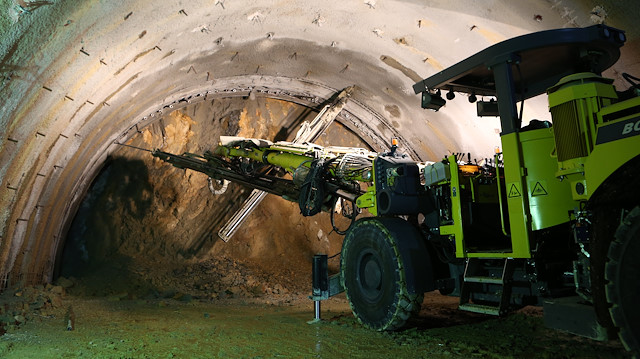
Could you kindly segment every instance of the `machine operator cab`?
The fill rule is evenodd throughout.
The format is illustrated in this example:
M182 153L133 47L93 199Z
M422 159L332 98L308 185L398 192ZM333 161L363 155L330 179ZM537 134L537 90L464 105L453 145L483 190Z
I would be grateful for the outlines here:
M576 183L580 182L585 187L584 178L565 178L583 169L586 156L594 149L598 122L582 123L579 118L594 118L581 112L596 113L599 109L612 103L617 97L610 81L601 78L599 74L617 61L620 54L619 49L626 40L624 32L604 25L597 25L586 28L549 30L517 37L494 45L414 85L415 94L422 94L422 108L438 111L446 102L441 93L446 93L447 100L452 100L457 92L469 94L469 102L475 102L478 116L499 116L501 125L502 158L497 162L498 180L502 179L502 200L510 210L502 215L504 234L511 238L511 251L501 255L517 258L531 257L530 236L532 232L568 221L567 212L577 207L576 202L585 198L576 192ZM549 94L552 122L534 120L522 127L522 112L517 103L545 93ZM466 258L470 250L463 247L461 242L457 254ZM577 98L577 90L588 93L589 98ZM477 101L478 96L491 99Z

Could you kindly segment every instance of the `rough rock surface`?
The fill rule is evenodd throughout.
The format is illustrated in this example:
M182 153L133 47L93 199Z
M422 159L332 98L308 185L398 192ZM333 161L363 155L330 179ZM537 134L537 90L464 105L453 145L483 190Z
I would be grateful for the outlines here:
M161 292L176 291L199 297L254 296L258 294L288 292L298 293L310 291L311 259L315 253L335 254L340 251L342 237L332 232L328 213L306 218L300 215L298 205L270 194L255 210L233 238L227 244L218 238L217 231L240 205L249 193L248 189L232 184L223 195L213 195L209 190L206 175L194 171L178 169L149 155L140 158L140 151L124 146L95 181L70 230L62 262L61 273L78 277L114 271L107 282L97 289L102 295L123 276L140 286ZM316 116L312 110L283 101L259 99L233 99L201 103L168 113L159 125L143 131L128 144L147 149L157 148L173 153L191 152L200 154L215 147L220 135L234 135L278 140L291 139L302 121ZM363 147L356 137L336 122L318 143L325 144ZM337 258L331 261L332 268L337 268ZM113 292L121 292L127 288L117 288Z

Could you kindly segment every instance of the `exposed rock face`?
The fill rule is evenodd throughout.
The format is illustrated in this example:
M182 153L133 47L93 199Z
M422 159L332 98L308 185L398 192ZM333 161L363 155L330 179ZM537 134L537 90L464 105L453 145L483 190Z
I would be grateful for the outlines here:
M310 286L311 257L316 253L334 254L340 251L341 237L332 231L327 213L307 218L301 216L297 204L269 195L227 244L218 239L217 231L242 203L251 190L231 183L223 195L214 195L210 192L206 175L194 171L178 169L140 150L123 147L110 160L92 186L69 232L61 269L63 275L79 275L88 268L99 269L104 265L115 266L116 271L133 271L125 276L138 277L133 282L140 286L177 290L180 285L165 271L156 269L158 276L150 275L153 263L161 262L181 273L178 263L207 263L213 273L218 271L215 267L223 258L244 263L260 273L265 271L275 275L277 283L256 289L263 279L246 277L226 283L224 277L209 276L214 282L205 287L206 276L181 278L202 296L207 289L214 293L246 293L271 291L271 285L298 286ZM149 149L160 148L164 151L180 154L184 152L200 153L215 148L220 135L234 135L278 140L291 139L302 120L314 118L315 112L289 102L259 98L254 100L238 98L200 103L171 112L156 125L143 131L128 143L133 146ZM363 142L336 122L318 143L323 144L364 147ZM227 272L236 270L223 265L219 271ZM113 292L127 290L115 285Z

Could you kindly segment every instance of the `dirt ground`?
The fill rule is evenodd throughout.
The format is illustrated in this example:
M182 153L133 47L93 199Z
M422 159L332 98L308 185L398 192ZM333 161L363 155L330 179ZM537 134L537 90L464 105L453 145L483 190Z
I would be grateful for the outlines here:
M101 267L83 278L59 278L59 284L5 291L0 297L2 325L0 340L0 357L5 358L393 358L624 358L626 353L618 342L602 343L551 330L544 327L540 308L527 307L503 319L457 311L458 298L443 296L436 292L427 293L418 317L410 321L407 329L396 332L375 332L363 328L352 315L344 293L322 303L322 322L309 324L313 317L313 302L308 299L309 291L301 282L285 281L278 274L264 273L237 260L222 259L217 263L196 263L177 272L169 266L150 272L127 273L124 266ZM209 289L204 289L197 279L213 268L221 269L225 267L225 272L214 275ZM151 283L165 283L165 291ZM170 275L174 278L172 282L165 279Z

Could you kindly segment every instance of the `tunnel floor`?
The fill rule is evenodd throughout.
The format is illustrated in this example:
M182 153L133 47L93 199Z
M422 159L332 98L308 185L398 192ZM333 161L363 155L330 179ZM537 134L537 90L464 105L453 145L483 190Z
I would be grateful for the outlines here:
M279 293L238 296L221 299L194 298L178 293L164 297L139 297L126 293L104 296L88 296L73 294L87 289L75 285L61 291L59 285L3 293L4 308L23 306L20 316L28 318L25 323L8 325L0 339L0 356L4 358L331 358L569 358L623 358L626 352L618 342L603 343L577 337L544 328L540 309L528 307L506 318L498 319L476 314L456 311L457 298L442 296L438 292L427 293L419 316L410 322L408 329L397 332L374 332L361 327L351 313L344 294L323 302L323 321L315 324L306 323L313 317L313 303L303 294L291 294L286 288ZM24 310L25 303L37 303L38 299L57 292L50 303L41 308Z

